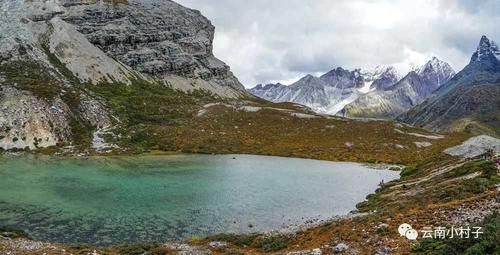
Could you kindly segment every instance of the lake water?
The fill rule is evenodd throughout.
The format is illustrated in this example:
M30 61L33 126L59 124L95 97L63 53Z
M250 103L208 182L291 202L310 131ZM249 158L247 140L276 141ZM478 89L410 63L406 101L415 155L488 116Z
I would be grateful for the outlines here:
M326 219L336 215L343 215L356 208L355 204L364 200L365 196L376 189L381 180L388 181L399 177L399 172L384 170L375 170L361 164L333 162L303 159L244 155L176 155L168 156L97 157L86 160L75 159L31 158L0 158L0 226L16 227L28 231L35 239L71 243L88 243L102 245L148 241L168 241L220 233L244 233L275 230L303 223L309 219Z

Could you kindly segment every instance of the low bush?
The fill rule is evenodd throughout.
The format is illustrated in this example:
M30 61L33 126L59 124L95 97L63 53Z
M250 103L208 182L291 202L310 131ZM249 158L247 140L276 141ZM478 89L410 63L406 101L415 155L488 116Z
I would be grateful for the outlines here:
M280 236L268 236L270 237L265 237L258 241L258 248L260 248L262 252L273 252L278 251L284 249L288 247L288 242L287 238Z
M413 164L411 164L407 166L401 171L401 177L407 177L414 174L416 172L417 168L417 166Z

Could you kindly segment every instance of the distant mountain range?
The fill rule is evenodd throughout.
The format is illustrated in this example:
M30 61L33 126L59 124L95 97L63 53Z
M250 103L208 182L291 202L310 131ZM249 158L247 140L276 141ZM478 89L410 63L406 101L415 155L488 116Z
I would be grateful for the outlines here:
M357 69L350 71L339 67L319 77L308 75L288 86L279 83L275 84L259 85L249 90L253 95L275 102L293 102L305 105L320 113L341 115L355 117L395 117L421 102L431 93L456 74L450 65L434 57L422 67L416 68L401 79L395 68L391 66L379 66L373 71L364 71Z
M361 96L355 101L345 107L340 113L345 116L358 117L393 118L398 116L425 100L431 94L455 75L454 71L449 64L434 57L431 60L421 67L409 73L399 81L392 85L384 88L376 88L372 91Z
M499 136L500 134L500 51L497 45L485 36L483 36L468 65L448 82L435 91L435 93L422 103L401 116L397 119L419 126L434 130L448 130L452 129L469 131L473 133L488 133Z
M406 75L401 78L393 67L388 66L378 67L374 72L368 72L357 69L353 71L337 68L319 77L308 75L291 85L275 84L259 85L249 90L253 95L275 102L293 102L305 105L320 113L333 114L349 117L366 117L395 119L436 131L451 130L463 130L476 134L488 134L500 136L500 49L494 42L483 36L471 58L470 63L457 74L449 64L434 57L421 67L415 68Z

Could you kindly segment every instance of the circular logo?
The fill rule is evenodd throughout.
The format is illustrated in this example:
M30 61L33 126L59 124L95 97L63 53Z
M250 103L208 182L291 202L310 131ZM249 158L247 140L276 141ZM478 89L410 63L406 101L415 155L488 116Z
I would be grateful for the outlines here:
M412 240L416 240L418 236L418 231L413 229L412 226L406 223L403 223L405 224L401 224L398 228L398 231L400 235L401 236L405 236L407 239Z

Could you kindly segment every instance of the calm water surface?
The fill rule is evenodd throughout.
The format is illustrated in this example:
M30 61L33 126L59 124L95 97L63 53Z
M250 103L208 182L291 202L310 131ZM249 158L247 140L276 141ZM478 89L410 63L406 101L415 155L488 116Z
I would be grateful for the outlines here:
M176 155L172 156L147 156L94 158L87 160L38 158L0 158L0 226L9 226L24 229L36 239L71 243L114 244L127 242L166 241L225 232L240 233L276 230L292 225L304 223L308 219L326 219L336 215L345 214L354 209L356 203L363 201L366 195L374 191L381 180L388 181L399 177L399 172L372 169L358 163L345 163L289 158L242 155L211 156L207 155Z

